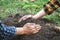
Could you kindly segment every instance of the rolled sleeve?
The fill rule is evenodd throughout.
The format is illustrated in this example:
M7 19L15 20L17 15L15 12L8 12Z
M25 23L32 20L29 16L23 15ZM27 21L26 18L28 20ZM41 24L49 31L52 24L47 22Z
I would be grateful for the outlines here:
M1 23L0 24L0 40L8 40L8 39L13 37L15 34L16 30L15 26L8 26Z
M4 35L8 37L13 37L15 35L16 29L14 26L5 26L4 29Z
M49 2L43 6L44 11L48 14L54 13L52 12L54 11L58 8L60 7L60 0L49 0Z

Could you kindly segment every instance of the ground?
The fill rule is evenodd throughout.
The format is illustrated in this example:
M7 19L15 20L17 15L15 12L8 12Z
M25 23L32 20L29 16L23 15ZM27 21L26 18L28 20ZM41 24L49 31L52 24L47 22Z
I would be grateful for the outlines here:
M0 0L0 18L4 18L6 15L18 13L25 14L26 13L31 14L35 14L42 9L44 4L45 4L50 0L34 0L34 2L33 2L29 0L24 1L20 0ZM57 9L57 10L52 13L54 14L44 16L45 19L46 17L46 19L55 21L59 26L60 24L60 13L59 15L60 11L60 8Z
M16 27L22 27L24 24L29 22L38 24L42 26L42 29L37 33L33 35L26 35L14 36L14 38L10 40L60 40L60 32L54 29L53 29L56 25L57 27L56 23L55 23L52 21L50 21L46 19L41 19L43 18L36 20L30 18L26 20L21 22L22 23L18 23L19 18L20 18L24 15L17 14L13 14L15 15L9 15L7 16L3 19L2 20L3 23L7 25L14 25Z

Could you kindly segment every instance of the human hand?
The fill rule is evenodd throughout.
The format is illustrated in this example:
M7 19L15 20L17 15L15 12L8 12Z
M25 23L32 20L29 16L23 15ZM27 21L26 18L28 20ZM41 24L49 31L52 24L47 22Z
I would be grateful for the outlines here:
M41 28L41 26L37 24L33 23L27 23L23 26L24 32L24 34L30 35L28 34L34 34L38 32Z
M25 20L29 18L32 18L32 15L27 15L23 16L22 18L20 18L18 22L24 21Z

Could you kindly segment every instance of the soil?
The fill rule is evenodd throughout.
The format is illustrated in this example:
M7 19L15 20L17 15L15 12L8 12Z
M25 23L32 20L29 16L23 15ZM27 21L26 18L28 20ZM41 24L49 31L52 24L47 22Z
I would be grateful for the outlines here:
M26 35L14 36L13 39L10 40L60 40L60 32L54 29L53 29L56 25L57 24L52 21L50 21L46 19L41 19L43 18L36 20L30 18L26 20L21 22L21 23L18 22L19 18L20 18L24 15L16 14L14 15L10 15L6 16L3 20L2 18L3 23L7 25L11 25L12 27L12 25L18 27L23 27L24 24L30 22L30 23L34 23L38 24L42 26L42 28L38 33L31 35Z

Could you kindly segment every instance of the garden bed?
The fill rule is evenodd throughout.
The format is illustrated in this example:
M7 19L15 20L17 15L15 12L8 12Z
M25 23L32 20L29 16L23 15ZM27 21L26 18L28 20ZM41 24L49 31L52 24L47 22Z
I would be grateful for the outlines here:
M30 18L26 20L21 22L20 24L18 21L20 17L21 19L22 15L18 14L14 14L16 15L11 15L7 16L3 19L2 20L4 24L9 25L13 25L17 27L23 27L24 24L29 22L32 23L40 24L42 27L42 29L37 33L33 35L24 35L16 36L12 39L10 40L60 40L60 32L55 30L56 29L53 29L56 25L57 24L52 21L50 21L46 19L41 19L43 18L36 20Z

